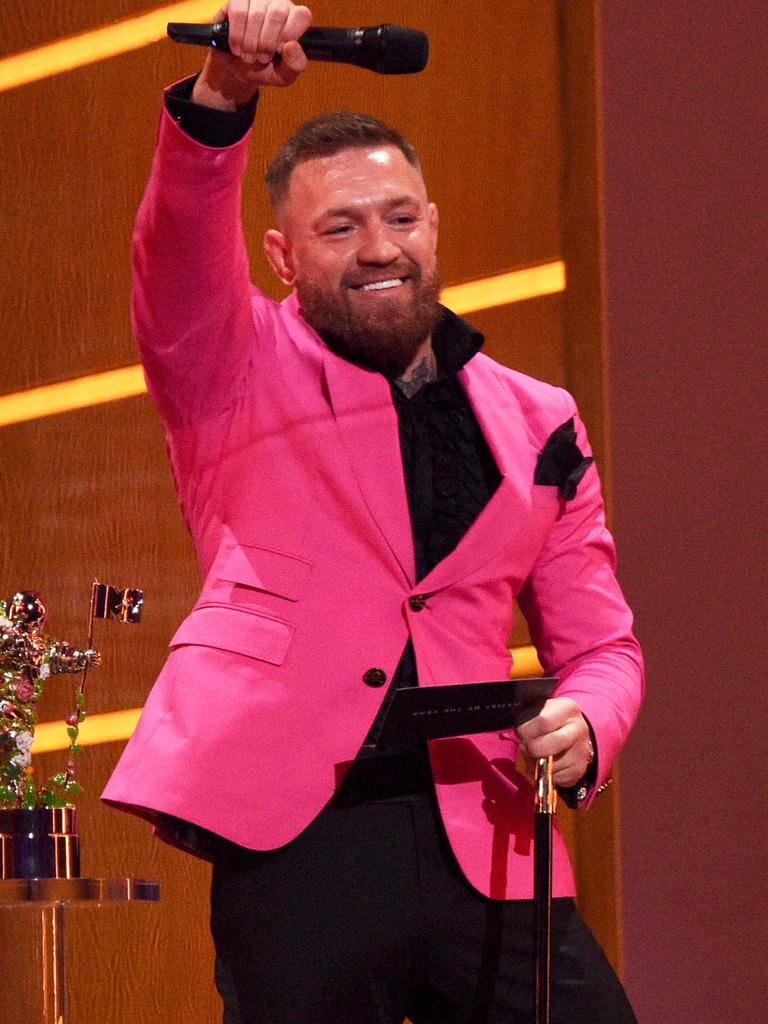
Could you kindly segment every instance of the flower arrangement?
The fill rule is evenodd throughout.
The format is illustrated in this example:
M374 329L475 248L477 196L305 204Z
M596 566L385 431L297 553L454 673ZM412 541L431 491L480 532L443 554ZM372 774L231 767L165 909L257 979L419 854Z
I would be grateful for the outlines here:
M78 741L80 725L86 717L84 685L88 667L98 665L101 656L89 646L82 651L40 633L48 613L38 594L20 591L6 602L0 601L0 808L62 807L68 805L74 796L83 791L75 776L75 758L81 751ZM38 716L38 708L45 682L51 675L83 673L74 700L74 707L66 719L69 746L64 770L55 773L41 785L35 784L31 753Z

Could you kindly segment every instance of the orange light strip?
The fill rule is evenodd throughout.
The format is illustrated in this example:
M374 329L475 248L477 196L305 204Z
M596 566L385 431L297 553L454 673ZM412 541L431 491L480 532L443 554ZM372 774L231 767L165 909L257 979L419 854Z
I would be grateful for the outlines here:
M11 394L0 396L0 427L143 394L146 389L141 367L135 365ZM562 291L565 287L565 267L561 260L547 263L463 284L446 287L441 295L441 301L455 312L461 315Z
M510 675L513 679L519 678L536 677L542 676L544 672L543 668L538 658L537 652L535 646L528 645L511 649L513 663Z
M78 740L79 745L86 746L114 742L127 741L135 730L142 708L133 708L120 711L90 715L82 723ZM69 739L66 732L67 726L63 720L40 723L36 728L32 754L40 754L66 750L69 746ZM518 678L543 675L543 671L533 646L525 646L512 649L514 664L511 674L512 678Z
M445 287L440 300L456 313L461 315L542 296L564 292L566 285L565 262L557 260L462 284Z
M81 724L78 740L78 745L85 746L127 740L133 733L141 712L141 707L88 716ZM69 738L67 734L67 724L62 720L38 724L35 730L35 738L31 753L36 754L66 750L69 746Z
M216 0L188 0L159 8L153 11L33 49L21 52L0 60L0 92L14 88L135 50L158 41L167 35L167 21L209 21L215 12Z
M0 397L0 427L27 421L142 394L146 391L141 365L133 365L67 381L38 387Z

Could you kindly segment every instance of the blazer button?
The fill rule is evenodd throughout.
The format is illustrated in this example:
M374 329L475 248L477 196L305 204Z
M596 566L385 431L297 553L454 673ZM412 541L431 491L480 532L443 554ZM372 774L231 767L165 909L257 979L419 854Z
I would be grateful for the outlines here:
M409 597L408 601L410 608L414 611L420 611L425 607L427 599L424 594L417 594Z
M387 675L382 669L374 667L369 669L364 673L362 678L364 683L371 687L379 687L385 684L387 680Z

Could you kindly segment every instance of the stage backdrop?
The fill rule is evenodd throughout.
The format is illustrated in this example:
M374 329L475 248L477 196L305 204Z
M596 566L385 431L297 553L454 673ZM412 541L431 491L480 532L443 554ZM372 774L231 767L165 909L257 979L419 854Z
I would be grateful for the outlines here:
M150 164L162 86L197 69L201 52L150 39L164 20L205 20L216 5L182 4L158 15L158 0L59 0L0 5L0 122L2 126L2 376L0 410L2 593L37 587L51 606L50 631L75 643L84 639L91 578L145 588L146 610L141 627L102 625L95 636L105 663L91 678L88 707L94 716L140 707L164 658L168 640L195 598L199 578L176 504L158 422L138 380L128 318L130 232ZM610 477L602 341L596 136L594 12L589 1L521 0L511 3L432 0L346 3L322 0L314 11L317 24L374 24L386 20L423 29L431 36L430 67L419 77L385 78L354 69L316 64L291 91L264 93L254 134L244 208L254 280L272 294L281 295L261 256L260 238L270 219L259 176L279 143L301 120L325 109L358 108L395 122L421 151L429 188L441 211L441 262L447 286L482 279L481 298L456 302L488 337L487 351L503 362L574 391L581 406L607 483ZM134 874L161 879L161 905L74 911L68 931L71 1024L216 1021L219 1010L211 979L212 953L207 933L207 866L158 843L143 822L100 806L98 795L122 749L127 728L93 717L105 742L87 747L80 769L87 793L80 801L84 874ZM615 848L616 789L588 814L563 821L575 856L585 912L616 962L619 958ZM42 717L57 721L68 711L68 684L53 680ZM83 401L70 388L39 394L30 389L104 373L107 378L86 381ZM43 49L24 64L7 57L85 34L76 44ZM62 762L61 751L37 754L36 768L47 774ZM541 268L500 281L501 294L487 296L499 274ZM528 643L522 628L510 641L517 647ZM57 73L60 59L74 67Z
M768 302L765 216L768 157L765 128L767 7L763 0L697 3L607 1L602 5L607 279L615 511L614 522L623 557L624 581L646 652L649 685L646 705L623 759L621 850L624 876L625 978L641 1024L762 1023L766 1015L765 940L767 925L765 811L767 798L765 688L768 542L765 458Z

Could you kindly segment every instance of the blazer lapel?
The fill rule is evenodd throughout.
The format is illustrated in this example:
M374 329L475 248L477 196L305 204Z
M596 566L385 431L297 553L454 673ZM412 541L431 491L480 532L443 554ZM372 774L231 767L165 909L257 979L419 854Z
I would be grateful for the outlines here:
M409 587L413 585L415 571L410 516L403 472L397 415L391 396L390 386L382 375L364 370L327 351L324 362L329 397L339 432L365 503L377 528L396 560Z
M439 589L453 584L480 568L496 556L499 550L517 538L521 543L521 554L525 555L525 539L531 511L531 487L538 453L531 442L524 416L517 400L507 391L493 374L476 372L474 365L478 360L472 360L459 374L459 378L502 476L499 487L454 550L433 569L423 581L425 590Z
M523 562L528 554L527 536L536 544L537 530L531 534L531 492L538 453L518 401L493 373L473 359L458 375L502 476L499 487L455 549L418 584L432 591L452 585L488 563L514 539ZM328 394L339 433L364 500L377 529L391 551L410 589L416 584L410 514L402 467L397 416L388 382L380 374L368 372L326 350L324 364Z

